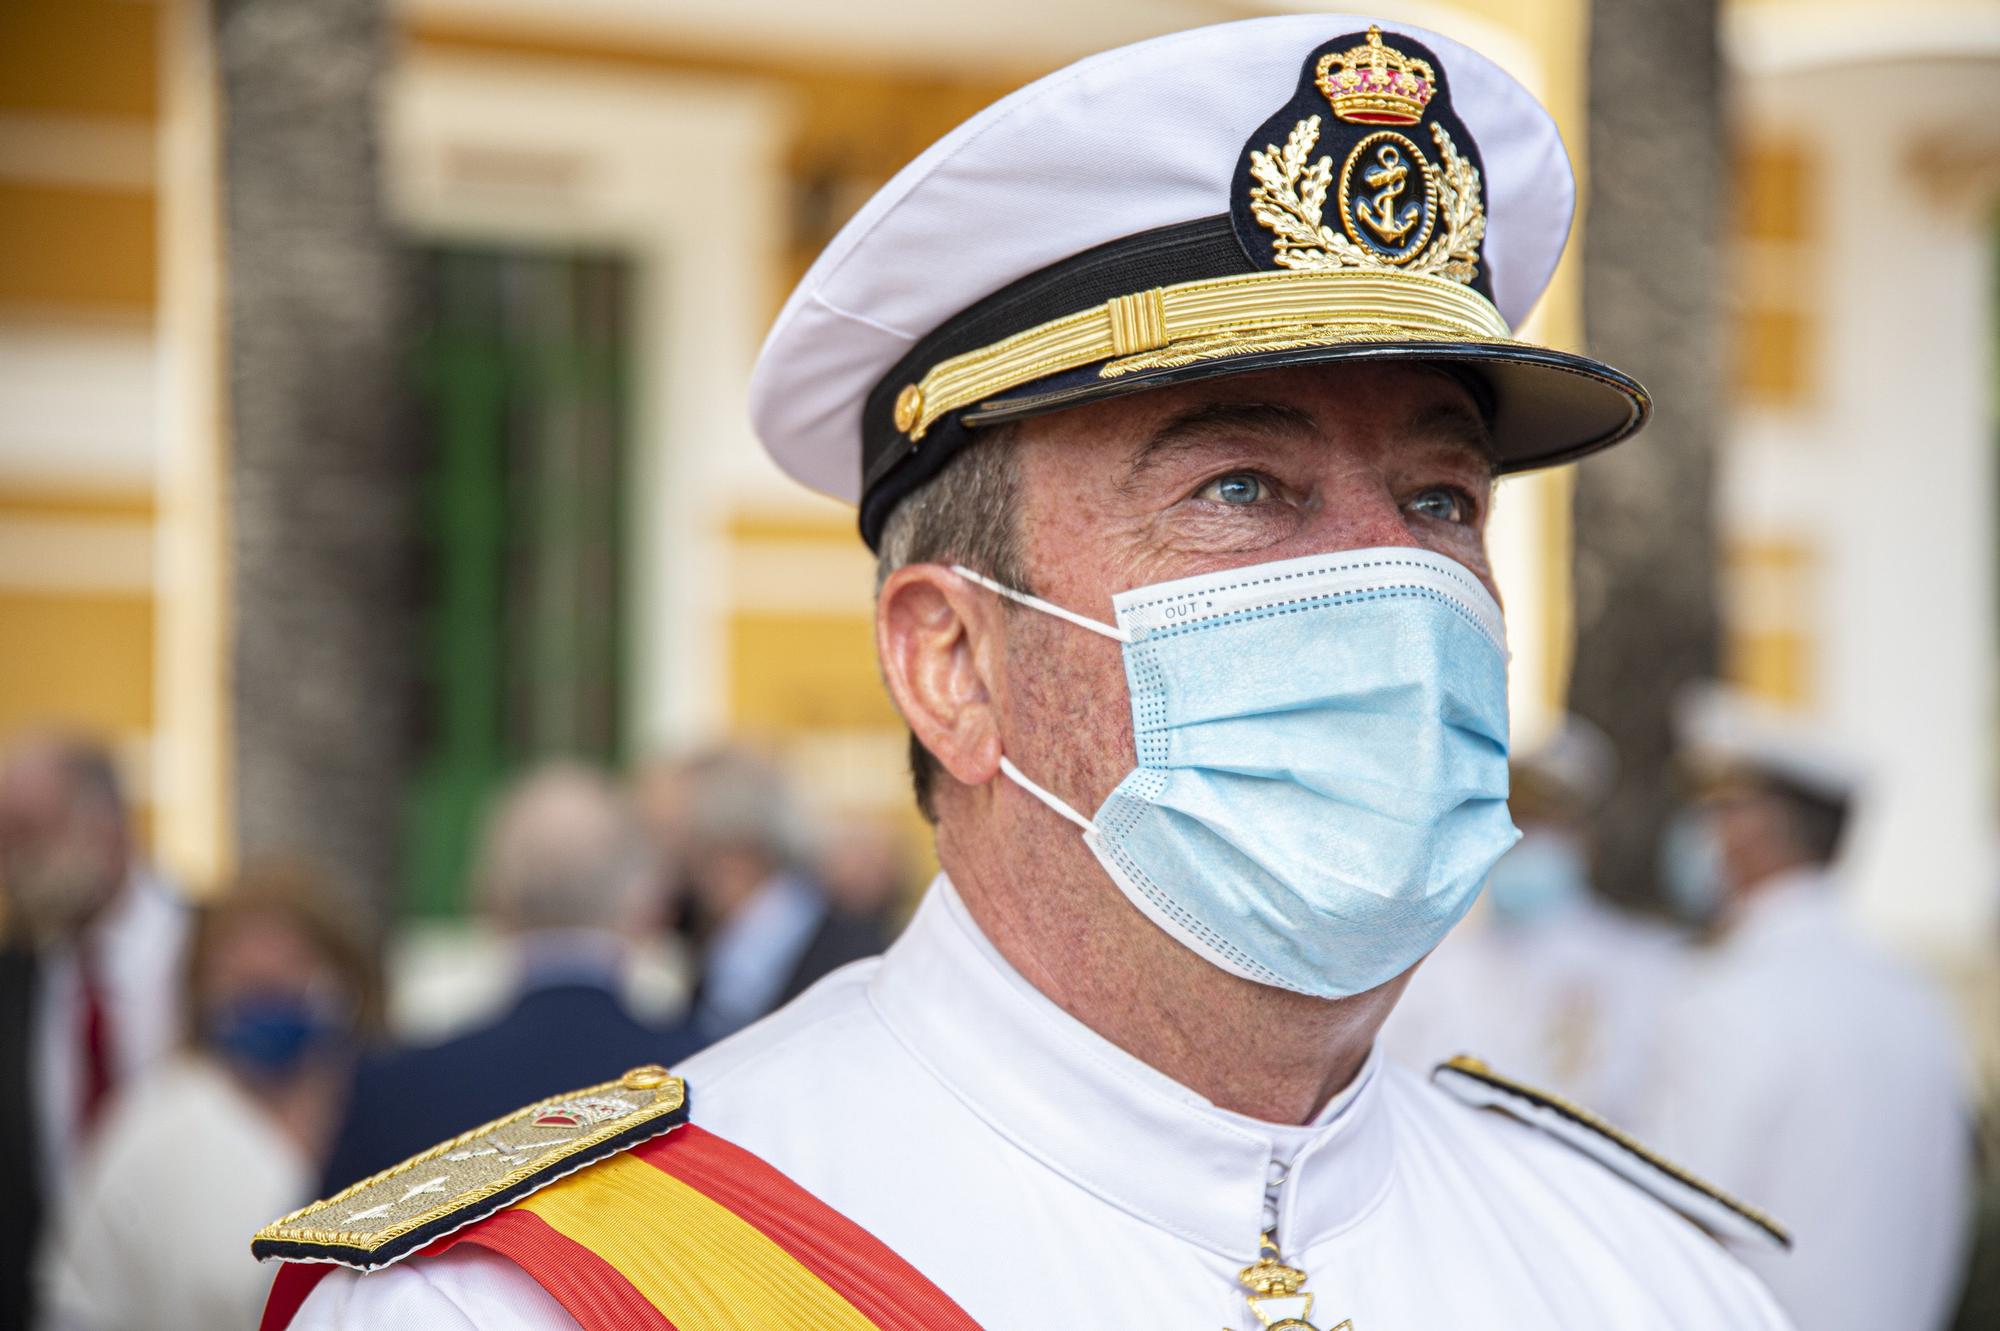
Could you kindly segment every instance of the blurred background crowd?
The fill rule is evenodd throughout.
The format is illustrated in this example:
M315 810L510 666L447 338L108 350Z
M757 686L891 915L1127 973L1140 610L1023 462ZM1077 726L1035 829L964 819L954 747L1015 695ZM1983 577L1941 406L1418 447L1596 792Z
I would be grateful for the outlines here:
M1282 0L1018 0L1004 7L851 0L0 0L0 1329L250 1326L268 1276L246 1259L248 1233L286 1210L526 1101L687 1055L890 941L934 866L871 649L872 567L847 510L794 489L762 456L743 406L750 362L790 283L877 185L968 113L1073 57L1159 32L1305 6ZM2000 3L1957 0L1384 0L1377 14L1448 33L1494 56L1554 110L1580 166L1584 209L1559 277L1522 336L1600 353L1653 388L1660 414L1641 442L1583 466L1504 482L1490 538L1509 613L1520 846L1412 987L1383 1043L1420 1064L1466 1050L1585 1103L1799 1230L1792 1266L1766 1270L1803 1327L2000 1328L2000 494L1993 404L2000 345Z

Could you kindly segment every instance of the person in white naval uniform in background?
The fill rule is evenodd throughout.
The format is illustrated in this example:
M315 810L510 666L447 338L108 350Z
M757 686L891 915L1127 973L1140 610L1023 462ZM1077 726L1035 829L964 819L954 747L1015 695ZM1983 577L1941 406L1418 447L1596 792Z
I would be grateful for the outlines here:
M1462 914L1515 833L1508 818L1505 632L1482 536L1495 476L1609 446L1643 424L1644 390L1614 368L1512 338L1554 268L1571 220L1572 175L1548 114L1497 65L1444 37L1340 15L1256 19L1162 38L1081 61L989 107L905 168L836 238L783 309L754 375L752 412L772 456L799 480L859 502L862 534L880 555L876 647L889 691L912 733L917 785L944 870L902 940L678 1069L692 1123L636 1150L665 1170L699 1143L725 1137L882 1242L952 1304L957 1326L1419 1331L1482 1327L1759 1331L1788 1323L1723 1242L1773 1242L1776 1230L1559 1105L1468 1062L1427 1078L1373 1055L1375 1036L1414 967ZM463 1242L365 1275L339 1271L313 1288L291 1325L305 1329L606 1326L600 1297ZM731 1311L765 1272L726 1270L666 1232L635 1254L621 1241L596 1249L675 1327L808 1325ZM404 1175L266 1229L259 1251L298 1258L369 1248L368 1226L428 1204ZM576 1226L606 1219L556 1207L623 1155L568 1174L518 1204ZM485 1223L472 1194L423 1233Z
M1523 839L1496 864L1473 911L1422 965L1382 1030L1384 1051L1412 1066L1424 1068L1467 1049L1512 1075L1581 1102L1616 1124L1637 1121L1650 1086L1661 1012L1681 972L1684 951L1679 930L1614 905L1590 881L1591 820L1617 777L1617 756L1604 732L1581 717L1567 715L1544 741L1512 760L1509 806Z
M1794 1225L1795 1248L1779 1260L1748 1254L1798 1325L1818 1331L1937 1330L1952 1320L1968 1253L1974 1172L1974 1121L1963 1051L1943 995L1859 934L1843 917L1838 859L1851 814L1864 793L1855 760L1835 743L1744 695L1717 688L1692 695L1681 708L1682 742L1699 797L1672 833L1680 851L1666 865L1677 894L1694 914L1706 902L1713 922L1685 985L1667 1013L1654 1093L1634 1126L1708 1178L1755 1196Z

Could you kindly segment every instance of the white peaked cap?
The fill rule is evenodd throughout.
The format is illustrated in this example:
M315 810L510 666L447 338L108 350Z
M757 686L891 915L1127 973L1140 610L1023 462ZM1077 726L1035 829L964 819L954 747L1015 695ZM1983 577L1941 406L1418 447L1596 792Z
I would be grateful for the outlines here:
M1581 806L1592 806L1607 797L1618 776L1618 760L1614 744L1601 728L1577 714L1565 713L1553 731L1542 741L1513 757L1513 765L1538 777L1560 791L1563 797Z
M1086 58L1004 97L945 136L890 180L835 237L790 295L765 343L751 381L753 423L771 455L788 474L812 488L855 503L863 492L864 402L925 338L993 293L1099 246L1160 228L1230 214L1252 138L1295 97L1308 56L1334 39L1366 31L1375 20L1351 15L1299 15L1241 21L1168 35ZM1436 57L1440 97L1475 142L1486 194L1482 273L1499 326L1490 340L1505 345L1546 288L1569 234L1575 194L1572 171L1554 120L1520 83L1487 57L1446 37L1406 25L1380 22L1385 40L1410 39ZM1615 371L1579 357L1540 351L1544 380L1574 417L1578 394L1594 391L1594 421L1523 464L1562 460L1629 434L1647 414L1643 390ZM1319 103L1330 133L1347 132Z
M1677 700L1674 719L1682 749L1696 764L1744 770L1776 778L1831 800L1850 800L1859 792L1866 775L1864 763L1851 745L1838 736L1741 689L1713 683L1688 689Z

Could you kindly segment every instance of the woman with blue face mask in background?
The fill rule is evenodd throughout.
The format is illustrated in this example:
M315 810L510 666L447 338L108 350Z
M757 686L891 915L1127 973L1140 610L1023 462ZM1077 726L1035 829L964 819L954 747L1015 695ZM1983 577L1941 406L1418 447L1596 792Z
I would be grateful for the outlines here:
M52 1331L174 1331L255 1325L271 1273L249 1259L241 1239L246 1227L309 1199L341 1107L359 1032L375 1023L379 1002L372 958L364 942L328 903L338 899L316 873L295 864L265 863L248 867L230 888L203 910L190 948L185 990L187 1049L115 1102L87 1160L73 1205L59 1218L42 1261L44 1326Z

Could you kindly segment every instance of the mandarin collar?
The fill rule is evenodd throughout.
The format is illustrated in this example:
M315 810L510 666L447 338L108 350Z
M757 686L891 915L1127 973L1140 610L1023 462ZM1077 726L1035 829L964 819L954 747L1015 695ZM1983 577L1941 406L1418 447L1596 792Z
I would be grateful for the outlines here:
M947 878L941 874L869 983L870 1000L884 1021L921 1064L994 1131L1072 1182L1135 1217L1230 1259L1253 1260L1264 1221L1268 1179L1289 1174L1279 1195L1280 1242L1287 1254L1301 1251L1360 1218L1384 1197L1393 1171L1394 1130L1386 1107L1380 1050L1373 1051L1353 1083L1316 1121L1318 1130L1294 1155L1288 1171L1274 1169L1279 1133L1210 1102L1097 1035L1033 987L986 939Z

